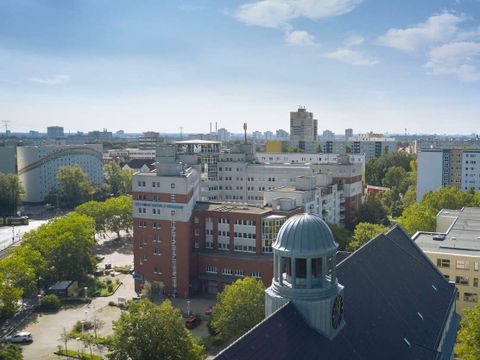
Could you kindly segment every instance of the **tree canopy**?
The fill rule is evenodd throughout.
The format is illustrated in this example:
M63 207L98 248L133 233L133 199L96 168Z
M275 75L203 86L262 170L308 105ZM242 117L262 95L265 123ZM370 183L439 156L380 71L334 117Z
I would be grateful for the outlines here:
M387 212L382 203L376 195L372 194L366 196L365 201L355 215L354 219L354 223L357 224L364 222L375 224L389 225L390 223Z
M180 311L172 307L170 301L166 300L159 305L155 305L144 298L141 302L130 302L128 312L122 312L119 320L113 322L114 333L111 342L109 358L115 360L141 359L148 360L195 360L203 358L204 348L196 343L189 331L185 328Z
M17 345L11 344L0 344L0 360L23 360L24 358L23 356L21 347Z
M118 237L120 237L120 230L127 230L131 228L133 224L132 205L132 201L130 196L125 195L108 199L104 202L90 201L80 205L75 208L75 212L89 216L95 221L95 228L97 232L109 230L117 233Z
M73 207L84 202L92 197L95 192L95 188L90 183L86 174L78 164L74 166L66 166L60 167L57 176L58 188L53 189L47 198L47 201L61 207Z
M18 206L20 206L22 202L24 193L23 187L20 181L18 176L13 174L4 174L0 172L0 216L14 215L18 214L17 213Z
M455 353L458 358L464 360L475 360L480 359L480 306L477 305L473 308L465 310L465 313L462 319L460 329L457 336L457 343Z
M348 250L352 251L356 250L375 237L380 234L385 232L389 229L385 226L380 224L360 223L356 225L352 239L352 240L348 245Z
M124 195L130 193L132 188L132 179L133 171L127 170L122 169L119 165L114 162L110 162L104 165L105 183L105 189L107 192L116 196L120 195Z
M386 152L381 156L377 158L373 158L367 161L365 170L366 180L367 184L379 186L383 186L383 180L389 168L396 167L401 167L407 172L412 171L416 171L412 167L411 161L415 159L414 155L403 152L394 151L392 152Z
M252 277L237 280L235 283L226 287L222 292L217 295L217 302L212 311L212 316L211 325L215 332L224 340L232 339L241 336L262 320L264 317L264 286L261 280L258 280Z

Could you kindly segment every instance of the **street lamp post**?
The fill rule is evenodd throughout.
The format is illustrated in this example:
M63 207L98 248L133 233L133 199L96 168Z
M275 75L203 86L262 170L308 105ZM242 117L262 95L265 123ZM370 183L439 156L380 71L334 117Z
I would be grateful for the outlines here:
M187 316L190 316L190 309L191 301L189 300L187 300Z
M15 240L15 233L14 231L15 227L12 223L12 244L14 244Z

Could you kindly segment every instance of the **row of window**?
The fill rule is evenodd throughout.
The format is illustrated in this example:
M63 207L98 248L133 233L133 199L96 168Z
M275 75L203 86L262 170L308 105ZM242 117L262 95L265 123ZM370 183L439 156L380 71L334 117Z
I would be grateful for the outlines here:
M244 270L240 269L223 268L222 273L224 275L231 275L236 276L243 277L246 275L245 274ZM211 273L218 274L218 270L216 266L209 266L211 265L207 266L206 271L207 273ZM251 276L258 278L262 277L261 276L261 272L257 271L251 271Z
M456 260L456 269L467 270L471 269L470 268L470 261L468 260ZM437 267L442 268L450 268L450 259L446 259L438 258L437 261ZM479 271L479 262L475 261L473 265L474 269L474 271Z
M139 180L137 184L139 188L140 187L146 187L146 181L140 180ZM151 183L151 186L155 188L155 187L159 188L160 186L160 182L156 182L156 181ZM175 183L171 183L170 186L171 189L175 189Z

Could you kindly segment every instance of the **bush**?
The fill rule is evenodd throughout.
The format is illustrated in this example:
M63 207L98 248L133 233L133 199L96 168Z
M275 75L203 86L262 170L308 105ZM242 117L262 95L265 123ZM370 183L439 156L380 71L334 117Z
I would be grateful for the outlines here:
M40 306L42 310L50 311L54 311L58 310L61 306L61 302L58 297L54 294L48 294L43 297L40 301Z
M108 304L110 306L115 306L116 305L114 301L109 301Z
M112 284L112 280L111 279L107 279L106 282L107 286L108 285Z

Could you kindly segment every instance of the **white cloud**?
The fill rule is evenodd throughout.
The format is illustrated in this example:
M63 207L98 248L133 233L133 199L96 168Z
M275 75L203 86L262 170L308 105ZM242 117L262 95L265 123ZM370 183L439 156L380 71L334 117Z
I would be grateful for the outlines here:
M355 34L348 36L344 42L345 46L348 47L359 45L363 43L364 43L365 40L363 36Z
M480 43L474 42L453 42L435 48L428 53L428 61L424 66L430 74L437 75L454 75L467 82L480 81Z
M64 83L70 80L70 75L62 74L58 75L57 75L47 78L40 78L36 77L27 79L29 80L36 83L47 85L59 85Z
M285 36L285 40L287 44L291 45L302 46L314 46L316 45L314 36L305 31L293 31L291 32L287 32Z
M263 0L245 4L240 6L235 13L235 17L239 20L249 25L253 25L271 28L277 28L285 26L293 19L303 17L311 19L319 19L337 16L347 13L353 10L363 0Z
M358 51L352 50L348 48L340 48L335 51L325 54L324 57L340 61L346 63L354 65L371 66L378 64L379 62L377 59L368 57L362 53Z
M447 41L455 37L459 31L458 24L465 20L466 18L446 12L441 14L433 15L425 22L409 28L399 29L394 28L387 31L387 33L378 38L378 44L408 52L414 52L423 48L429 46Z

